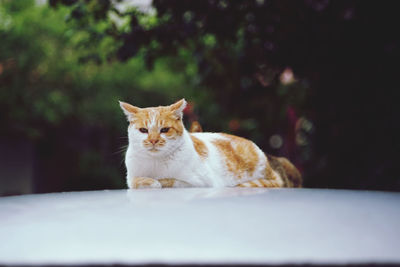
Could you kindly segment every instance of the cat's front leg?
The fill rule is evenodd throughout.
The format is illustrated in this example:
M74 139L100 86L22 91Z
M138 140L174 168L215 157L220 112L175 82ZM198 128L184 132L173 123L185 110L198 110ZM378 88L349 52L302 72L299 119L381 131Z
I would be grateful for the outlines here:
M183 181L172 178L160 178L162 179L158 179L158 180L161 184L163 188L179 188L192 187L192 185Z
M130 188L135 189L155 188L154 189L160 188L162 187L161 183L155 179L146 177L135 177L131 180L130 187Z

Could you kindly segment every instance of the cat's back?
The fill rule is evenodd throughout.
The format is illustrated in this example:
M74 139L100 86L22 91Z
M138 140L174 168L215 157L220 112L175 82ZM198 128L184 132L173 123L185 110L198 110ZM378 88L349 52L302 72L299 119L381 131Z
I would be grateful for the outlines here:
M208 155L210 151L213 155L209 156L215 156L223 158L227 161L226 164L230 162L238 164L244 163L251 166L257 163L260 159L265 159L265 155L258 147L258 146L251 141L245 138L224 133L200 132L202 133L191 133L190 135L196 151L205 158L206 154Z
M237 184L238 180L246 181L262 176L265 168L266 160L264 153L250 140L240 137L223 133L215 133L204 132L200 133L191 133L190 135L195 149L204 162L220 175L227 177L226 184Z
M224 133L213 133L203 132L201 133L192 133L190 134L195 150L200 156L203 162L214 171L214 175L225 178L222 185L229 186L241 184L246 185L248 181L253 181L257 179L266 179L272 181L270 185L266 185L273 187L301 187L302 182L302 178L300 173L294 165L288 160L282 157L275 157L270 155L266 155L258 146L248 139Z

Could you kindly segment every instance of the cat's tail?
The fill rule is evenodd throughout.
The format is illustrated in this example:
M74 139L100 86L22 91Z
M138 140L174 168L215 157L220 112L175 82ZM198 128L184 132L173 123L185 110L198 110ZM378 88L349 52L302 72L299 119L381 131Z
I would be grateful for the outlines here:
M190 127L189 133L190 131L190 133L203 132L203 130L199 122L197 121L193 121Z
M299 171L287 158L281 157L277 157L266 154L267 158L272 168L280 174L284 182L284 186L287 187L294 187L298 188L302 187L302 182L303 182L301 173Z

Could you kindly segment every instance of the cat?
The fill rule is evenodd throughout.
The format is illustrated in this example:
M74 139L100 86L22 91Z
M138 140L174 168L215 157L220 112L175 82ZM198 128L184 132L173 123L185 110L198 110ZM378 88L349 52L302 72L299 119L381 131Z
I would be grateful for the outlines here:
M296 167L285 158L264 154L260 148L251 141L240 137L223 133L214 133L202 132L200 124L194 126L191 134L186 130L182 121L183 117L183 111L187 104L184 98L171 105L145 108L140 108L120 101L120 106L125 114L129 123L128 130L129 145L125 157L125 163L127 171L126 182L129 189L146 188L187 187L302 187L302 177Z

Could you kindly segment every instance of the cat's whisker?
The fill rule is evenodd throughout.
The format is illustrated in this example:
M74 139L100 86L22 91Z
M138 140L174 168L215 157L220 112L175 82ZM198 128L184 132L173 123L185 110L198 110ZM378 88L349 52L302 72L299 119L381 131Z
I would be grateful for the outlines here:
M111 154L111 155L115 155L123 153L127 151L128 145L125 145L121 147L116 151Z

